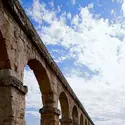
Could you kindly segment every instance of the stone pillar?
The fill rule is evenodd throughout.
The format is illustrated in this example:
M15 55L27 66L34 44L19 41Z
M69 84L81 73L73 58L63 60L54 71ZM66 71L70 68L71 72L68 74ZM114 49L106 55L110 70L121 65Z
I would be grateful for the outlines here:
M59 118L60 112L57 108L51 107L42 106L44 107L41 109L40 108L41 118L41 125L59 125Z
M73 120L73 125L79 125L78 120L77 118Z
M73 125L73 123L72 119L68 118L63 118L60 120L61 124L62 125Z
M85 118L83 118L83 125L85 125Z
M25 86L23 86L22 82L15 78L16 77L11 76L3 77L2 75L2 78L0 73L0 125L25 125L25 122L24 118L25 114L25 95L27 92L27 87Z

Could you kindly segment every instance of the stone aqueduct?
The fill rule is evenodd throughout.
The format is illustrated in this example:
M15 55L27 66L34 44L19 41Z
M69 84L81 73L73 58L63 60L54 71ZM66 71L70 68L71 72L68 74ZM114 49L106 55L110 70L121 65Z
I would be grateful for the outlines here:
M43 106L40 110L41 118L41 125L59 125L60 120L60 125L95 125L91 119L86 111L69 85L63 75L50 55L35 30L18 1L19 0L0 0L0 125L25 125L25 96L27 92L27 87L23 86L23 82L24 68L27 64L33 70L39 84L40 90L42 94L42 98ZM61 106L62 118L59 120L60 110L57 109L58 101L59 99Z

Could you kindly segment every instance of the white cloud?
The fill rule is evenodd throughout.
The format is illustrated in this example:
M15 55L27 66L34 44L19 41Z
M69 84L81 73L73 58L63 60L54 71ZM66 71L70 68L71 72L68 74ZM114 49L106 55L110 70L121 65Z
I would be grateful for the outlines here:
M94 7L94 5L92 3L88 5L88 9L89 7L90 9Z
M34 0L33 2L32 11L29 9L27 9L27 13L31 16L32 16L32 17L36 22L41 23L43 19L41 13L41 7L43 11L45 11L44 7L45 5L44 4L40 5L39 2L39 0Z
M107 84L107 85L102 84L98 84L98 78L95 78L91 81L85 81L84 78L76 76L74 76L72 77L67 78L73 89L76 93L79 98L87 111L93 119L97 125L101 124L103 125L107 123L109 124L107 125L113 125L113 123L121 123L125 121L124 114L125 114L124 110L125 106L125 97L121 95L125 93L124 88L125 90L125 85L121 87L124 87L122 88L115 88L117 87L112 88L112 86Z
M123 16L125 17L125 0L123 0L122 7Z
M37 111L26 111L26 115L29 116L27 115L32 115L32 116L40 119L40 113Z
M38 0L32 5L38 4L38 8L33 7L28 14L37 22L41 24L40 20L42 14L42 20L49 24L49 26L43 26L39 29L39 33L42 39L46 45L60 45L65 48L69 48L69 54L63 56L56 60L57 62L61 62L71 57L76 58L75 64L80 65L85 65L89 67L93 71L97 71L100 73L94 76L90 79L86 80L78 75L74 75L72 71L70 72L71 74L67 78L70 84L94 120L96 125L102 124L102 125L106 124L110 125L121 124L125 121L124 117L125 113L124 109L125 101L124 95L125 93L125 51L125 21L117 21L117 20L113 23L109 23L108 19L99 18L99 16L94 14L89 11L94 6L81 7L78 14L73 16L71 21L72 27L68 26L66 23L66 16L71 17L67 13L63 13L59 19L56 15L60 10L54 11L56 10L47 10L45 4L40 4ZM122 7L124 14L125 6L123 1ZM42 105L33 99L35 103ZM35 94L38 91L33 90ZM32 103L28 102L29 106Z
M50 1L49 4L51 7L54 7L54 2L52 1Z
M112 2L122 3L123 0L112 0Z
M38 83L32 70L25 70L24 75L24 84L28 86L28 92L26 98L26 107L29 108L33 108L38 109L42 108L42 103L41 94Z
M72 24L77 26L79 22L79 18L78 15L75 15L73 18L71 24L72 22Z
M76 4L76 0L71 0L71 1L73 5Z
M111 11L111 14L115 14L113 13L115 12L113 8Z
M33 18L39 25L40 23L41 25L42 21L48 22L46 23L51 24L53 19L57 20L56 19L56 16L54 11L50 11L46 9L46 6L43 2L41 5L39 0L33 0L33 4L32 9L27 9L27 14ZM51 2L51 6L52 5L55 3Z
M71 19L72 17L71 13L68 13L67 16L68 19Z

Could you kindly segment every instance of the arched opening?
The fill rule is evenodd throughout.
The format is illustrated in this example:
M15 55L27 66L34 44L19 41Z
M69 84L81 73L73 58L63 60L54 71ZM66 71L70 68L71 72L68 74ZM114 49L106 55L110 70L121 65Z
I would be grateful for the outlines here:
M83 122L83 115L81 113L80 120L80 125L84 125Z
M65 118L66 116L66 119L69 115L69 106L67 97L65 93L63 92L62 92L59 97L60 104L62 113L62 118Z
M64 119L62 120L69 118L69 105L67 97L65 93L63 92L61 92L61 94L59 96L58 108L60 109L61 113L60 119Z
M35 124L40 125L40 115L39 110L43 104L42 103L41 98L41 94L38 83L35 76L33 72L28 65L25 66L24 77L24 83L28 88L28 92L26 96L26 100L25 113L25 117L26 125L28 125Z
M72 113L73 125L77 125L78 123L78 113L76 105L75 107L74 105Z
M26 97L26 106L25 110L26 114L25 116L26 124L27 125L35 124L40 125L40 116L39 109L46 103L47 103L46 98L45 100L45 95L49 95L51 93L51 89L49 79L45 70L41 64L41 63L36 60L31 60L27 63L29 64L25 66L24 75L24 84L28 86L28 93ZM43 97L44 94L44 99ZM42 101L41 99L42 96Z
M85 125L87 125L87 119L85 119Z
M62 113L60 101L58 99L58 108L61 114L59 116L59 125L61 125Z

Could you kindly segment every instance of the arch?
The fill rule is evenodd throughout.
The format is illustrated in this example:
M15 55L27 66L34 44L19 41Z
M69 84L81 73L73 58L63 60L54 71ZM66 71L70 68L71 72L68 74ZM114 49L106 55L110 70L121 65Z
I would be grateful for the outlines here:
M80 120L80 125L84 125L83 122L83 115L81 113Z
M40 90L42 93L42 94L46 95L47 93L47 95L51 93L52 91L49 78L48 77L47 73L45 69L39 61L35 59L32 59L28 61L28 64L29 66L33 71L35 75L39 85L40 89Z
M85 119L85 125L87 125L87 119Z
M76 106L74 106L73 109L72 113L73 125L79 124L78 123L78 111Z
M59 96L59 99L62 113L62 118L68 118L69 116L69 105L67 97L65 93L63 92L61 92Z

